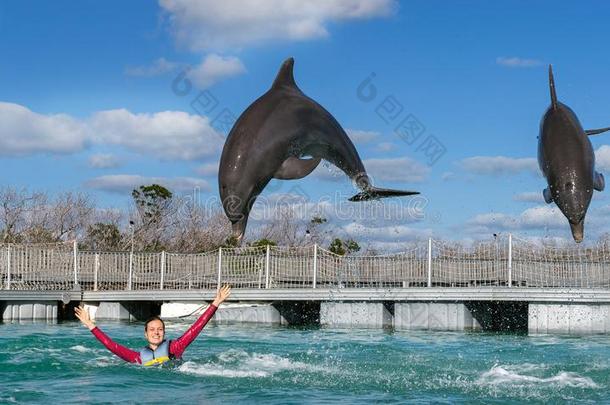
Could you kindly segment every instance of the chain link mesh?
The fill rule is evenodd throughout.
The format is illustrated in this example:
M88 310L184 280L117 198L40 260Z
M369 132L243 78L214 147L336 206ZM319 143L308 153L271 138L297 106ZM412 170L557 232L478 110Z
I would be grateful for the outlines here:
M513 287L564 288L610 288L610 241L590 246L552 246L513 237L510 249L508 237L499 237L491 241L481 242L466 246L443 241L430 241L430 252L427 243L421 242L404 252L388 255L366 256L341 256L319 247L251 247L224 249L199 254L107 252L77 251L77 266L75 270L73 242L34 245L0 244L0 288L19 290L68 290L74 287L75 277L84 291L150 290L167 289L214 289L225 283L238 288L402 288L431 285L437 287L507 286L509 278L509 262Z

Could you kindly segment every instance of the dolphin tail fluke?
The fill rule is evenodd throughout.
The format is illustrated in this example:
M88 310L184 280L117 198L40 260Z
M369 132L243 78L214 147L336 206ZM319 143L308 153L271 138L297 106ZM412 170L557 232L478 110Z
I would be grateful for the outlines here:
M348 199L353 202L360 201L365 201L383 198L416 195L421 193L414 191L408 191L388 189L378 188L374 187L370 187L365 191L359 193Z
M595 135L603 133L607 131L610 131L610 127L605 127L607 128L595 129L589 130L585 130L586 135L592 136L590 135Z
M549 84L551 100L552 105L553 109L557 109L557 99L555 87L554 78L552 69L552 65L549 65Z

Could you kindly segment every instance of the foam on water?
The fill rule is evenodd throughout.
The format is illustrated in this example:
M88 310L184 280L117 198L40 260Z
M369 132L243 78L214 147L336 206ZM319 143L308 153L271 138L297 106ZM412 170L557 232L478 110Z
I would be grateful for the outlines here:
M16 403L18 402L15 397L7 393L2 392L1 394L0 392L0 403Z
M601 388L591 378L581 376L576 373L563 371L551 377L540 377L532 375L520 374L528 372L536 371L544 367L526 363L525 365L515 365L505 366L495 365L488 371L483 373L478 381L479 384L484 385L553 385L574 387L581 388Z
M232 378L240 378L249 377L258 378L267 377L276 373L284 371L297 370L303 370L311 367L307 364L295 361L273 354L248 353L243 350L231 349L227 351L219 354L216 361L200 364L190 361L184 363L178 367L179 371L191 374L206 376L218 376Z
M81 345L75 345L77 346L73 346L69 349L82 353L93 352L94 350Z

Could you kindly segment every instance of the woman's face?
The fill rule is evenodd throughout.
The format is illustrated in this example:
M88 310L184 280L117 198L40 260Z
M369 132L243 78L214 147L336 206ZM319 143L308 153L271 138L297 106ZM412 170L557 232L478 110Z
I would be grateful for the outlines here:
M162 322L158 320L154 320L149 322L146 328L145 332L145 336L149 344L156 345L158 346L164 339L164 326Z

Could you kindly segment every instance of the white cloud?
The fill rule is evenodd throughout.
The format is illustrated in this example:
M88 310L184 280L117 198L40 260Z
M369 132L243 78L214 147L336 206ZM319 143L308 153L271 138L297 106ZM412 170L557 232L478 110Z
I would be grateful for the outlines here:
M216 163L209 163L202 165L195 169L195 171L198 175L205 176L214 176L218 175L219 167L219 162L214 162Z
M472 227L473 226L478 228L483 227L488 228L492 230L497 230L514 229L516 226L516 219L512 216L506 214L500 213L486 213L482 214L478 214L473 218L467 221L467 225Z
M426 178L431 168L409 158L393 158L391 159L368 159L363 162L368 174L375 180L409 183L412 182L421 182Z
M346 132L354 144L363 144L371 142L379 138L382 135L378 132L372 131L359 130L351 129L346 129Z
M325 37L328 35L327 25L332 22L383 17L393 14L399 4L394 0L271 0L261 1L251 0L241 1L238 6L232 1L225 2L214 0L160 0L159 4L169 15L170 24L178 42L195 51L215 49L240 48L247 45L259 44L271 41L294 41Z
M223 137L211 127L209 119L205 116L193 115L177 111L166 111L151 114L147 113L135 114L124 109L97 112L90 121L92 132L98 142L106 144L120 145L139 153L153 155L162 159L192 160L217 154L220 150L224 142Z
M381 227L368 227L360 223L352 222L342 227L346 233L358 241L367 240L390 242L398 240L406 242L410 241L419 240L430 236L430 231L418 229L402 225L393 225Z
M271 218L276 209L290 207L293 211L296 218L308 220L317 215L324 217L336 225L354 222L366 227L395 226L422 222L425 218L428 202L424 197L418 196L407 198L398 198L385 201L373 201L354 203L347 200L353 194L338 192L324 195L316 199L312 199L305 191L299 188L298 190L289 190L283 193L275 193L259 196L253 207L251 216L255 219Z
M33 112L27 108L14 103L0 102L0 155L9 156L18 156L39 153L72 153L83 149L87 143L87 131L82 122L65 114L54 114L44 115Z
M115 156L111 154L96 154L90 156L88 162L90 167L95 168L103 169L108 168L117 168L120 164L120 160Z
M487 156L477 156L462 160L460 163L465 170L474 174L483 175L489 175L496 176L517 174L523 172L528 172L539 175L538 165L536 159L532 158L513 158L502 156L489 157Z
M592 213L597 216L601 216L606 217L609 215L610 215L610 205L606 205L604 206L598 207L592 210Z
M559 209L554 205L545 205L529 208L527 209L520 214L520 223L522 227L533 228L559 228L568 226L568 222Z
M125 70L125 74L129 76L142 77L150 77L162 75L170 72L180 66L178 63L169 61L164 58L158 58L151 66L147 66L127 67Z
M555 205L542 205L526 209L518 215L512 215L501 213L490 213L480 214L467 221L466 225L471 231L475 229L477 233L495 233L503 231L509 231L552 228L557 229L565 227L569 227L567 220Z
M382 202L378 201L363 202L355 204L347 201L348 195L341 193L324 196L317 200L312 200L304 193L276 193L259 197L254 205L250 215L250 224L254 226L264 226L276 219L283 218L281 214L289 210L292 214L292 220L294 224L306 224L313 216L319 216L328 220L321 228L323 237L353 238L364 248L368 247L378 249L382 251L394 251L406 249L410 242L426 238L431 234L431 230L411 228L409 224L422 223L425 208L418 204L412 204L412 199L395 199Z
M391 151L396 150L397 147L396 144L395 144L391 142L382 142L378 144L375 149L380 152L387 152Z
M346 181L349 182L349 179L345 173L335 166L328 161L322 160L315 170L311 174L311 176L327 181L336 182Z
M364 166L368 174L372 179L375 186L383 187L377 182L382 181L388 181L405 183L420 182L426 178L430 171L429 167L409 158L393 158L389 159L368 159L363 161ZM322 161L318 167L312 173L313 176L323 180L335 182L348 181L352 181L339 168L326 161Z
M513 200L515 201L524 202L541 203L545 200L544 199L542 195L542 191L538 192L526 192L520 193L513 195Z
M449 181L455 178L455 174L452 172L445 172L441 175L441 179L444 181Z
M498 57L495 62L499 65L509 67L519 67L523 68L532 67L536 67L542 65L542 61L535 59L529 59L517 57Z
M223 57L216 54L208 54L201 63L189 70L188 75L197 86L202 89L207 88L220 81L229 77L238 75L247 72L242 62L236 57Z
M610 171L610 145L602 145L595 151L596 165L596 169L602 171Z
M218 154L224 142L224 137L212 127L208 117L188 114L184 112L174 111L135 114L125 109L112 110L97 112L89 119L78 119L65 114L55 114L45 115L36 113L20 105L0 102L0 155L11 156L18 156L39 153L72 153L81 151L91 144L118 145L140 154L149 155L163 159L192 160Z
M89 180L85 184L87 187L120 194L129 193L134 189L142 185L158 184L168 188L171 192L184 191L190 191L197 189L204 191L209 191L210 189L208 182L204 180L190 177L177 177L173 178L157 177L148 177L137 175L120 174L114 175L100 176Z

